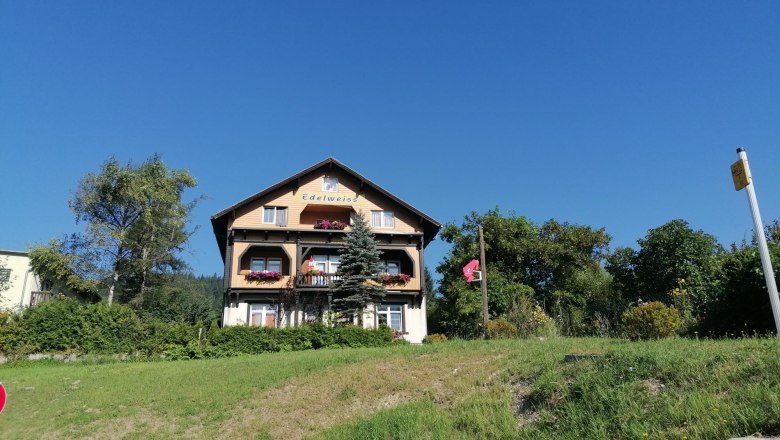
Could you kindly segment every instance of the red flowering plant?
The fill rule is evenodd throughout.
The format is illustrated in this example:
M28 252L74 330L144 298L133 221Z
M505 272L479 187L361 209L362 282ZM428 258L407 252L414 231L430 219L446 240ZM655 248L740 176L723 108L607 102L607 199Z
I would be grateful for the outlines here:
M279 280L282 276L280 272L274 271L269 271L265 270L263 271L252 271L245 275L245 279L248 281L272 281Z
M397 274L392 274L384 273L380 277L382 284L405 284L411 279L411 275L401 273Z
M346 228L347 224L343 222L336 220L317 220L314 226L315 229L334 230L343 230Z

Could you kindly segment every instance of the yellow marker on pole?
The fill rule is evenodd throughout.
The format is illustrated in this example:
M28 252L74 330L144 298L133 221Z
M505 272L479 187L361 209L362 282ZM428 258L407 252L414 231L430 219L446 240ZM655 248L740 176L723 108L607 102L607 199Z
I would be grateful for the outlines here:
M731 165L731 172L736 192L746 187L750 183L751 179L750 172L746 161L740 158L738 161Z

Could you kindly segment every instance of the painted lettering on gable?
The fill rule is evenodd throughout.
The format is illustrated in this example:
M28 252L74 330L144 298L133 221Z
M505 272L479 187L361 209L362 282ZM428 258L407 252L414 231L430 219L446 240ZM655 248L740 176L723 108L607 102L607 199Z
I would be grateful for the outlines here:
M325 204L336 204L351 205L359 202L359 195L349 196L320 192L304 192L297 195L298 199L308 202L313 202Z

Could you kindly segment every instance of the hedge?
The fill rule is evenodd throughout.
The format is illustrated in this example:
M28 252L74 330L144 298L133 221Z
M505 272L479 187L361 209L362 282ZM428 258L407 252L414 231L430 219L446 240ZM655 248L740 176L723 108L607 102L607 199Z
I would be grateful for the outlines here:
M354 326L330 327L319 324L288 328L272 328L241 326L218 328L214 322L207 328L202 324L176 323L140 320L131 308L118 304L109 307L106 303L82 304L70 299L58 298L25 310L19 315L0 314L0 352L11 357L35 353L124 354L135 354L143 356L161 356L171 359L213 357L221 357L230 355L326 348L386 346L392 344L392 332L389 328L365 329Z

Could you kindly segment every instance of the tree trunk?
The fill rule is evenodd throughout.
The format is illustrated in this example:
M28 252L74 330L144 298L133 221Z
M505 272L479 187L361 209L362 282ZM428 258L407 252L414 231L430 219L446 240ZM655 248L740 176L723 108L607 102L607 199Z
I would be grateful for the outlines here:
M108 296L108 305L110 306L112 305L115 287L117 283L119 277L119 273L117 271L115 265L115 269L112 275L112 281L109 287Z

